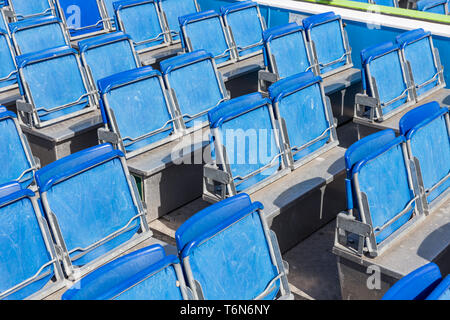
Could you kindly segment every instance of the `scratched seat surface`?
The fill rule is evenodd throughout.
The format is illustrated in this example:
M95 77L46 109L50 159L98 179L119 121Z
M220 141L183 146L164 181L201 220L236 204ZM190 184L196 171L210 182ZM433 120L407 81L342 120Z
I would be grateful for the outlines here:
M185 124L187 128L193 128L208 121L207 112L228 98L222 78L220 77L214 64L212 55L203 50L198 50L191 53L185 54L164 60L160 64L161 70L164 76L166 86L176 101L175 105L178 106Z
M15 181L22 185L25 188L33 182L35 167L33 159L27 141L23 135L14 113L6 110L6 108L0 106L0 158L3 164L0 176L0 185Z
M13 49L10 42L8 33L5 29L0 29L0 82L0 92L9 88L13 86L17 85L17 70L16 65L14 59Z
M179 18L180 25L182 33L182 42L183 46L188 53L197 50L202 49L212 54L215 60L218 65L222 64L232 59L232 49L229 45L229 41L226 36L220 16L213 10L212 10L186 15Z
M414 98L411 94L408 86L407 77L403 63L401 59L400 47L396 44L389 42L376 45L361 51L362 71L363 75L362 78L364 91L366 89L369 96L377 98L381 104L382 114L386 115L395 110L404 106L409 102L413 102Z
M106 254L114 252L121 246L142 234L141 229L143 223L142 210L138 196L134 188L121 152L112 148L110 144L103 144L73 154L54 162L39 170L36 174L36 180L42 199L43 208L46 215L51 221L52 232L56 237L55 241L62 247L65 252L63 264L67 275L73 275L77 268L101 258Z
M291 23L286 25L278 26L268 29L263 34L265 49L265 58L270 72L277 74L280 79L310 70L313 64L312 58L308 52L304 28L295 23Z
M44 291L44 287L52 282L52 277L56 276L54 260L54 248L35 194L30 189L22 189L18 183L11 183L0 186L0 299L21 300ZM58 277L58 281L63 280Z
M154 245L136 251L119 258L105 265L83 278L64 293L61 300L183 300L183 295L181 285L185 285L178 257L171 255L166 255L164 249L159 245Z
M88 76L91 82L92 87L96 87L98 80L112 75L121 72L140 67L140 61L135 52L129 36L121 32L109 33L111 34L102 35L88 39L79 42L79 48L84 65L88 72Z
M326 101L321 84L322 79L309 71L292 76L279 81L268 88L269 95L275 110L275 115L281 128L285 126L287 135L287 139L294 161L298 161L313 154L320 154L316 152L328 143L332 141L333 125L333 117L326 105Z
M436 61L438 61L434 47L432 37L430 32L426 32L422 29L416 29L404 33L396 37L397 43L401 46L405 59L410 64L416 93L419 98L423 96L435 88L445 86L445 83L442 76L442 66Z
M275 129L277 124L273 123L270 99L263 99L260 93L254 93L224 102L209 112L210 127L213 132L213 141L216 159L224 159L230 169L230 173L236 187L236 191L240 192L276 175L282 169L283 155Z
M109 129L120 136L122 145L121 148L125 153L138 153L148 149L149 146L167 137L174 132L174 125L170 103L166 94L162 77L160 72L149 67L144 67L120 73L100 80L98 85L102 98L102 111L106 119Z
M243 59L261 53L263 49L263 41L262 34L265 29L265 23L260 14L258 4L251 1L243 1L236 3L221 7L220 12L225 26L229 31L232 37L235 46L237 50L238 58Z
M16 57L17 63L20 73L20 87L22 94L26 97L26 101L31 104L34 114L34 125L40 127L61 120L69 118L77 115L84 110L93 110L95 107L90 99L89 88L82 72L78 54L75 50L65 46L26 54ZM46 82L41 80L46 78Z
M303 26L306 31L307 39L315 49L315 59L318 63L320 76L321 75L325 76L339 70L351 67L350 56L350 50L343 27L341 17L333 12L328 12L320 14L314 15L303 19Z
M67 37L65 36L63 27L59 19L52 17L41 17L39 18L32 18L9 24L12 39L17 55L25 54L31 52L40 51L56 47L65 46L70 46L70 43Z
M18 20L39 16L49 15L53 15L54 9L51 1L45 0L35 0L31 1L27 0L8 0L9 7L11 8L14 14L15 19Z
M416 207L415 196L409 178L411 174L406 164L406 156L403 146L406 139L402 136L396 137L393 130L387 129L366 137L355 143L347 150L345 158L348 175L347 191L348 209L357 209L360 215L360 219L365 219L365 223L372 224L377 244L381 243L410 219ZM367 209L363 203L363 198L367 198ZM396 192L391 192L394 185Z
M170 40L166 39L164 27L159 15L157 1L147 1L149 0L134 1L126 0L114 2L114 7L118 22L119 29L130 36L134 44L137 51L149 51L151 48L160 46Z
M431 102L414 109L410 111L401 118L399 125L401 134L405 136L411 156L417 158L420 165L420 169L428 202L431 203L441 194L445 192L450 186L450 142L449 111L447 107L440 107L437 102Z
M252 203L248 194L241 194L210 206L196 214L184 223L177 231L175 236L182 263L187 276L187 282L194 294L201 292L201 296L196 298L211 300L249 300L257 298L269 300L275 298L280 290L280 285L283 269L275 262L273 251L278 250L278 245L272 242L268 235L268 231L262 220L261 214L262 204L257 202Z
M198 4L196 0L158 0L159 6L167 22L168 30L170 33L173 41L180 41L180 34L179 17L190 14L198 12L199 8Z

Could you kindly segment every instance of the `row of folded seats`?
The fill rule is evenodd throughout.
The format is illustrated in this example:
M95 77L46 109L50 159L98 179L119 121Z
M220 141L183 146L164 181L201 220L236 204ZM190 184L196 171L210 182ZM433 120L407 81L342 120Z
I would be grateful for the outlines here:
M420 28L397 35L395 43L387 42L370 47L361 51L363 93L355 96L355 118L364 119L371 121L383 121L408 108L413 107L425 99L444 101L450 94L449 90L445 88L446 84L438 50L434 47L431 33ZM390 71L386 75L386 70Z
M383 130L359 140L346 151L345 158L347 174L346 183L348 212L338 214L336 243L352 249L360 255L367 254L373 257L382 254L391 244L420 220L426 219L432 209L447 199L450 191L450 130L449 109L446 105L442 107L436 102L430 102L414 109L405 114L399 122L400 132L398 137L392 129Z
M140 4L147 3L151 3L151 9L145 11L146 7L141 7L152 21L152 26L159 24L161 33L167 41L179 41L178 37L178 17L187 14L199 11L199 7L196 0L161 0L131 1L103 0L35 0L31 1L27 0L7 0L0 4L0 8L3 8L2 12L1 23L15 22L40 17L51 16L60 18L63 22L67 31L72 39L77 39L98 34L119 30L121 22L133 18L128 12L122 21L115 12L125 7L133 7ZM139 21L149 25L147 22L142 19L142 15L138 15Z
M264 219L261 203L252 203L248 195L243 194L212 206L198 213L180 227L176 234L177 245L179 256L167 256L160 245L142 247L152 234L145 220L145 211L138 194L135 184L128 171L123 154L107 143L73 154L36 171L36 188L27 188L16 182L1 184L0 190L0 299L38 299L45 298L68 285L74 284L64 295L64 299L254 299L291 298L287 281L287 264L282 261L275 234L269 230ZM2 123L11 121L7 111L1 110ZM112 260L130 250L136 250L138 245L142 248L116 260Z

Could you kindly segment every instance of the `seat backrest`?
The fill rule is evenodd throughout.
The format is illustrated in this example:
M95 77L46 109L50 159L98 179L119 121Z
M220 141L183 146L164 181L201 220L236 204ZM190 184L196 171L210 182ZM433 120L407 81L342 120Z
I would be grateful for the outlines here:
M66 35L63 27L59 19L52 17L39 17L41 18L28 19L9 24L11 35L16 52L17 55L40 51L55 47L66 46L70 46L70 41Z
M83 63L87 71L92 87L95 88L98 80L112 75L121 72L140 67L140 61L135 51L132 43L130 37L122 32L109 33L111 34L102 35L92 38L84 40L79 42L79 47Z
M437 102L431 102L414 109L410 111L401 118L399 125L401 134L404 135L408 143L408 150L410 154L410 158L416 158L419 162L421 174L427 198L429 204L450 187L450 132L449 109L446 107L441 108Z
M353 66L351 59L351 51L343 25L341 17L333 12L327 12L320 14L314 15L307 18L303 19L303 26L306 32L307 37L315 57L316 62L318 65L318 71L320 75L325 76L333 74L339 71Z
M412 175L407 159L406 148L404 144L405 140L402 136L395 138L394 130L388 129L366 137L357 142L355 147L350 147L346 154L347 168L356 160L350 171L353 193L356 197L355 205L363 222L371 225L373 229L377 246L379 245L396 231L409 221L414 212L418 213L421 209L417 204L416 188L413 184ZM391 191L395 188L395 192Z
M34 126L40 127L64 120L92 110L95 108L92 96L88 88L88 83L83 74L80 60L78 54L75 50L65 46L21 55L16 58L20 76L20 85L22 93L26 98L27 102L31 104L34 110L33 120Z
M442 279L441 273L438 267L435 263L429 263L413 271L395 283L385 294L382 299L385 300L424 300L439 283Z
M270 100L262 97L260 93L254 93L224 102L209 112L210 127L213 132L215 149L219 164L229 166L237 193L245 190L277 174L282 167L284 159L281 149L271 106ZM225 147L225 153L222 152Z
M207 123L207 112L228 98L224 83L216 68L212 55L203 50L199 50L194 52L185 54L164 60L160 64L161 70L164 76L166 85L171 94L174 106L180 110L182 117L187 128L196 128Z
M52 241L43 217L35 193L27 189L22 189L18 183L11 183L0 187L0 299L24 299L37 294L49 284L53 276L62 281L60 270L55 268L57 263L50 263L56 257Z
M199 11L199 7L196 0L158 0L159 5L161 12L166 22L168 30L170 33L173 41L180 41L180 35L179 37L180 30L179 21L179 17L189 14L194 13Z
M280 290L280 278L276 278L283 272L282 267L278 266L274 258L274 253L276 244L272 243L267 227L261 216L262 203L252 203L248 194L242 194L213 205L199 212L183 224L177 231L175 236L178 248L187 277L187 282L197 298L209 300L248 300L260 298L269 300L275 298ZM202 295L198 295L201 290Z
M0 106L0 159L3 164L0 176L0 185L15 181L26 187L32 183L34 176L35 164L28 145L27 141L23 135L14 113L6 110L6 108Z
M180 25L182 33L182 42L186 52L191 52L197 50L202 49L212 54L217 64L220 65L233 59L233 54L224 30L221 17L213 10L212 10L186 15L179 18Z
M153 48L157 48L169 41L166 37L164 27L161 21L156 0L146 0L134 1L127 0L123 1L114 2L119 29L130 36L134 44L137 51L147 51Z
M64 293L61 300L183 300L183 292L184 280L178 258L172 255L166 256L164 249L159 245L154 245L133 252L114 260L91 273L76 283Z
M133 238L145 223L139 196L136 192L121 152L112 148L110 144L102 144L76 153L54 162L38 171L36 175L36 181L38 185L44 210L48 219L57 244L65 251L63 262L66 274L73 275L75 267L80 267L113 251Z
M417 1L417 10L422 11L447 15L448 13L448 1L446 0L419 0L421 1Z
M401 58L401 54L399 46L390 42L386 42L363 50L361 52L363 89L366 90L368 95L378 99L381 105L383 115L386 115L395 110L405 105L414 99L409 89L409 79ZM386 70L390 70L387 75Z
M283 140L289 142L289 146L294 162L309 158L314 154L318 155L318 150L330 142L337 141L333 123L333 117L321 84L322 78L314 76L313 72L309 71L304 73L297 74L279 81L268 88L269 94L273 106L275 118L278 122L280 128L286 128L280 131L283 137L286 132L287 136Z
M11 45L7 31L0 29L0 82L0 92L6 90L12 86L17 85L17 70L15 62L13 55L13 49Z
M109 20L100 9L98 5L99 4L98 0L55 0L59 15L68 28L70 34L73 39L77 39L87 37L110 30Z
M13 9L16 20L21 20L25 18L29 18L38 16L49 15L54 15L54 10L52 2L49 0L32 0L34 1L26 0L9 0L9 6Z
M221 7L220 11L225 27L229 33L237 50L238 57L242 59L262 53L263 47L263 43L262 34L265 29L265 23L260 13L258 4L252 1L244 1Z
M445 82L443 76L443 70L440 63L440 59L436 54L432 38L430 32L426 32L422 29L417 29L403 33L395 38L400 47L401 47L404 58L410 65L416 93L419 99L427 94L432 92L432 90L445 86Z
M263 35L265 46L265 59L270 72L277 74L280 79L300 73L308 71L313 68L313 61L308 48L304 28L295 23L288 24L271 28L264 31Z
M112 131L118 134L122 140L121 150L128 155L140 153L149 149L160 141L168 138L174 131L177 126L172 119L174 119L172 107L169 102L160 72L149 67L141 68L123 72L106 78L99 81L98 85L102 98L102 111L107 119L108 125Z

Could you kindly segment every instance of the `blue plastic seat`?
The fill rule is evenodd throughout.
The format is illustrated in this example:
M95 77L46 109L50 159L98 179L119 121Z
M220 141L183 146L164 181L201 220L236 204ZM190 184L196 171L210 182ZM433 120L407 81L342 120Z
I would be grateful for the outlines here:
M306 32L307 39L310 44L317 67L316 74L320 74L323 78L341 71L352 67L353 65L351 58L351 49L349 45L347 35L344 29L341 17L333 12L327 12L320 14L314 15L307 18L303 19L303 26Z
M421 1L417 1L417 10L426 12L442 14L447 15L449 14L448 1L446 0L419 0Z
M219 170L224 171L230 178L229 184L222 186L222 191L226 191L228 197L244 191L250 193L266 185L287 172L286 161L276 128L270 100L262 97L260 93L254 93L230 100L221 104L208 113L212 135L213 157Z
M130 37L122 32L116 32L80 41L79 44L79 48L83 64L87 70L88 75L92 88L96 88L98 80L121 72L134 69L140 67L141 65L139 58L136 53Z
M17 71L16 64L14 58L13 49L10 42L9 36L6 30L0 29L0 84L0 92L7 91L17 87Z
M185 54L164 60L160 64L160 68L164 76L165 83L170 93L173 104L180 112L186 128L189 130L195 130L208 124L207 112L229 98L222 77L218 72L213 59L212 55L203 50L198 50L191 53Z
M415 103L411 80L407 71L407 67L403 62L401 55L401 51L399 46L390 42L379 44L361 51L362 71L362 78L364 93L375 100L375 105L368 109L364 109L358 112L359 116L368 118L374 120L382 121L401 111ZM385 72L389 69L389 73Z
M158 0L159 7L167 29L167 31L170 35L172 44L180 42L180 34L179 17L198 12L200 11L199 6L196 0Z
M82 38L91 37L96 35L114 30L113 26L113 22L106 14L101 2L98 0L54 0L59 15L67 28L72 40L77 40Z
M197 50L202 49L212 54L217 64L220 66L233 62L235 58L230 40L228 39L224 29L221 17L213 10L212 10L186 15L179 18L182 35L182 43L186 52L191 52Z
M289 150L287 151L291 166L297 167L314 158L332 147L338 144L331 107L325 96L321 83L322 79L310 71L288 77L277 82L268 88L268 92L274 108L274 114L278 124L283 141L286 141Z
M408 62L411 69L416 100L419 101L446 86L443 73L443 68L440 61L439 53L434 47L432 37L430 32L426 32L422 29L416 29L404 33L396 37L396 41L400 45L404 58Z
M217 300L245 300L260 299L269 300L280 296L284 299L290 297L289 287L287 283L287 271L284 267L275 234L269 230L262 213L263 205L258 202L252 203L248 194L242 194L213 205L199 212L183 224L177 231L175 236L180 256L186 276L186 282L193 292L196 299Z
M257 3L250 1L244 1L221 7L220 12L223 19L224 26L227 30L237 51L237 56L239 60L242 60L262 53L263 49L263 42L262 33L266 28L265 23L260 13L259 8Z
M394 7L399 7L398 0L373 0L373 4L381 5L385 6Z
M130 36L134 44L135 48L138 52L145 52L166 46L170 44L170 38L167 34L160 16L158 9L157 0L126 0L122 1L114 2L114 7L118 23L119 29Z
M13 23L9 25L12 41L17 55L19 55L53 48L63 46L70 46L70 41L60 20L53 17L42 17L38 18L28 19Z
M355 143L346 151L345 158L347 174L346 186L347 190L347 205L349 214L366 225L370 226L368 233L359 234L360 238L360 244L359 253L362 254L362 247L365 242L370 255L375 256L379 254L402 232L424 215L418 187L415 176L415 168L409 165L404 136L395 137L394 130L388 129L376 133L366 137ZM395 192L391 191L395 188Z
M382 299L385 300L424 300L432 294L433 290L438 288L439 284L443 282L441 273L438 266L434 263L428 263L405 276L394 284L385 294ZM448 286L448 280L446 280ZM436 294L440 291L436 291ZM434 299L434 296L430 297Z
M182 300L188 297L186 292L185 283L178 257L171 255L166 255L164 249L159 245L154 245L136 251L119 258L105 265L86 276L76 283L62 296L62 300Z
M102 110L108 129L116 134L119 139L119 148L126 154L127 158L151 149L178 136L181 128L177 121L176 112L170 103L160 72L149 67L144 67L120 73L100 80L98 85L102 98Z
M0 299L7 299L16 300L29 298L34 299L42 298L62 287L62 274L49 231L42 213L35 193L28 189L22 189L18 183L10 183L0 186Z
M26 0L9 0L8 4L8 8L10 9L11 18L15 21L41 16L55 16L56 14L53 4L53 1L45 0L32 0L34 1Z
M426 198L426 202L430 205L441 195L445 195L450 186L450 132L449 109L446 107L441 108L437 102L431 102L414 109L405 114L401 119L399 124L400 132L406 139L410 158L416 159L419 165Z
M279 80L296 74L306 72L310 70L314 71L313 60L308 46L304 29L296 23L288 24L271 28L264 31L263 35L265 47L265 58L268 71L276 75Z
M25 96L26 102L29 106L27 113L27 118L24 120L28 125L39 128L53 124L95 110L97 107L94 100L94 92L89 90L87 79L85 79L79 57L76 51L66 46L21 55L16 58L20 76L20 87L22 96Z
M129 174L122 152L116 150L109 144L103 144L76 153L54 162L36 172L36 180L41 196L43 207L56 242L63 250L63 264L66 275L74 281L151 236L145 218L145 213L134 181Z
M38 169L34 159L29 148L28 142L23 134L19 125L16 119L16 115L12 112L8 111L4 107L0 106L0 155L2 163L3 163L0 175L0 185L15 181L22 185L25 188L33 182L34 178L34 172Z

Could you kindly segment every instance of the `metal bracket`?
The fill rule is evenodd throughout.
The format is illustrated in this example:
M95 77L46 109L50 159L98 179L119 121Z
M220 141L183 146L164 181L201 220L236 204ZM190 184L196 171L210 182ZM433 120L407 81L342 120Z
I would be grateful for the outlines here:
M208 178L223 184L227 184L231 183L232 179L230 174L216 168L214 164L206 164L204 167L204 177Z
M29 103L28 103L23 100L20 99L16 101L16 106L18 111L20 111L31 114L33 113L33 106Z
M116 144L116 146L119 142L119 136L115 133L104 128L99 128L98 131L97 130L99 140L100 140L114 144Z

